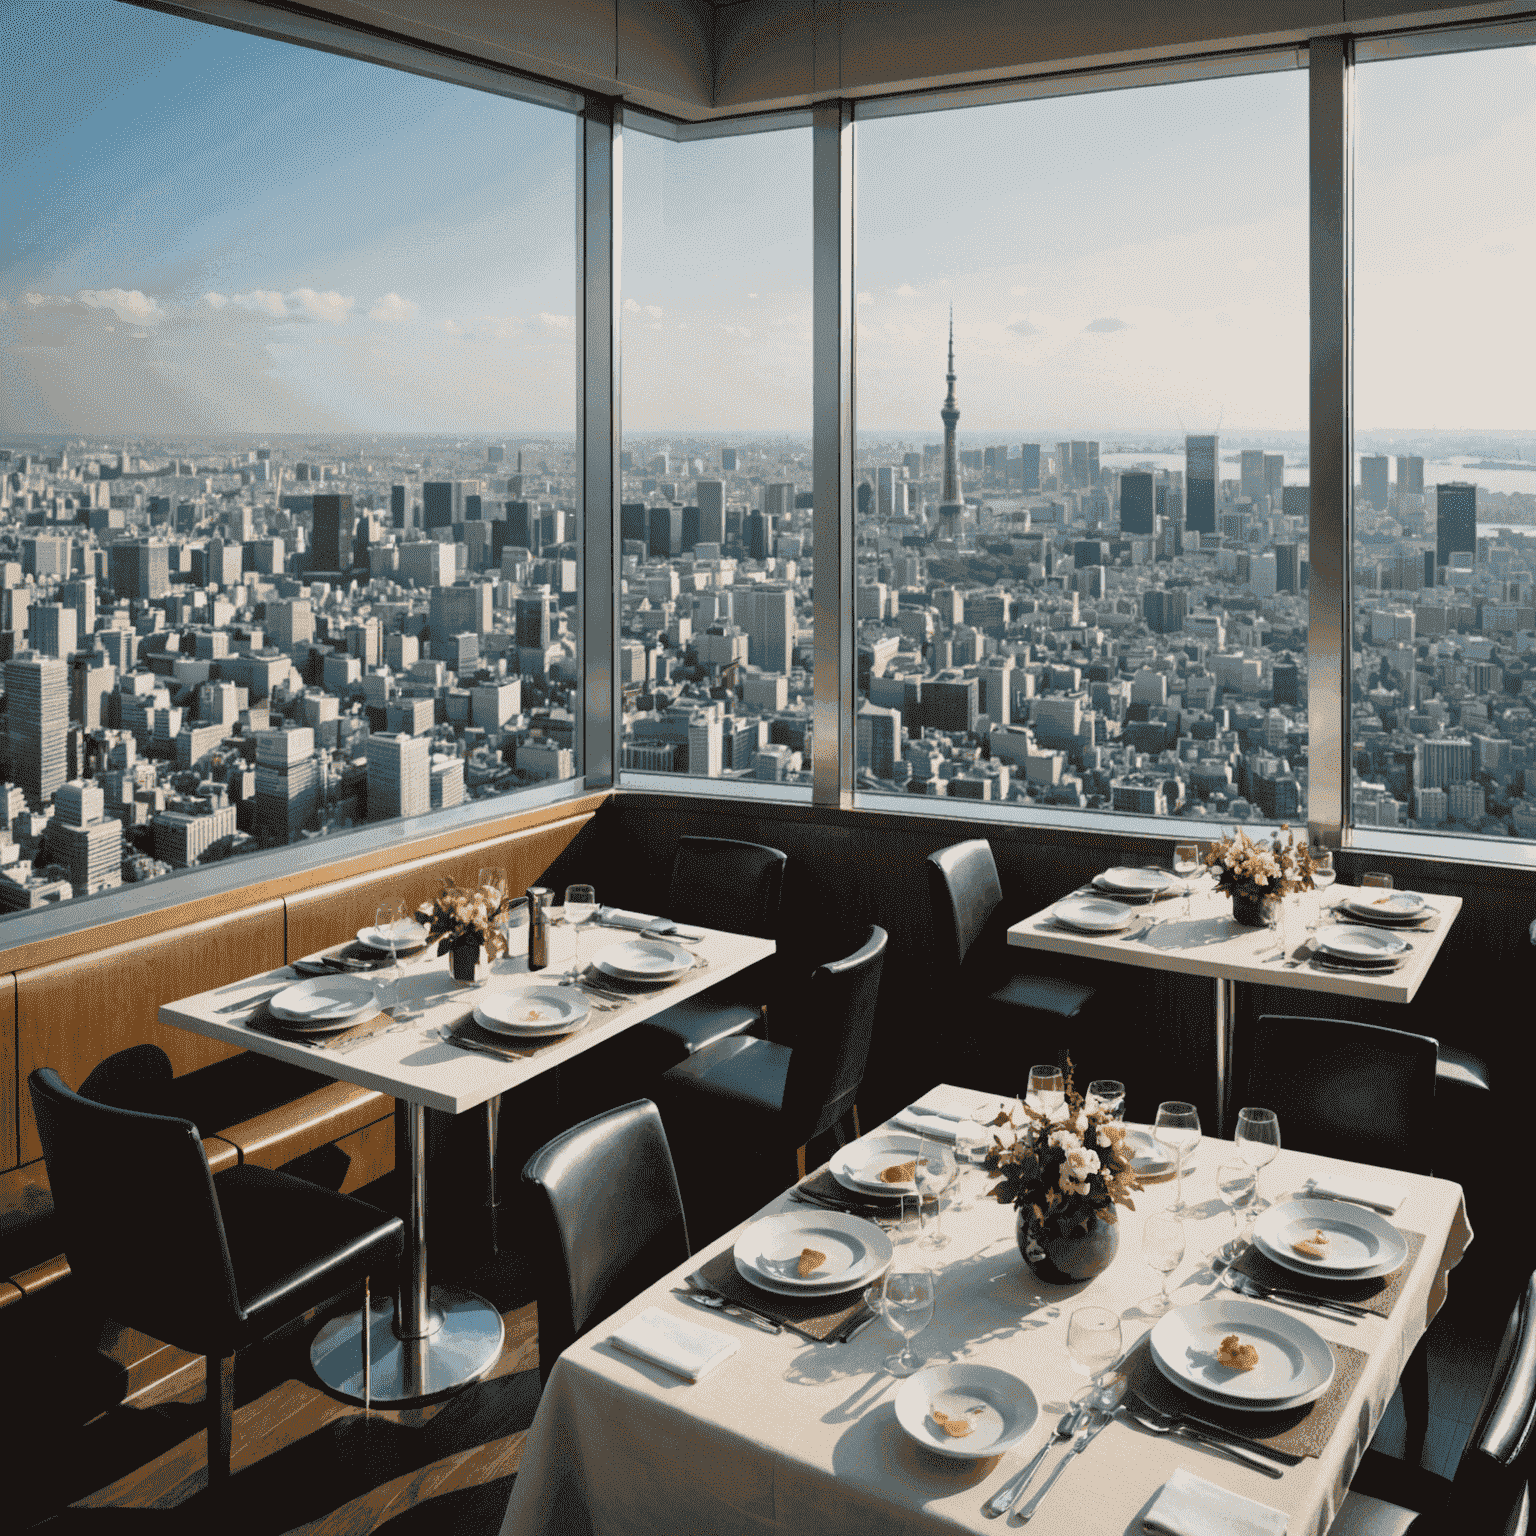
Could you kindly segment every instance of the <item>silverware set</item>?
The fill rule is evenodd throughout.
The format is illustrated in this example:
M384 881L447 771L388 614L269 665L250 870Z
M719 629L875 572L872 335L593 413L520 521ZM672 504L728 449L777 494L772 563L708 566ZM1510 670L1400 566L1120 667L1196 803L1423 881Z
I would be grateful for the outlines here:
M1247 1448L1234 1442L1239 1438L1209 1427L1198 1426L1186 1416L1172 1414L1151 1408L1139 1400L1137 1407L1124 1409L1125 1416L1152 1434L1160 1436L1171 1435L1228 1457L1274 1478L1282 1476L1285 1465L1296 1465L1302 1458L1287 1453Z
M1241 1294L1278 1303L1305 1308L1351 1319L1377 1315L1369 1308L1334 1297L1324 1296L1314 1292L1263 1284L1247 1274L1229 1268L1221 1276L1223 1284Z

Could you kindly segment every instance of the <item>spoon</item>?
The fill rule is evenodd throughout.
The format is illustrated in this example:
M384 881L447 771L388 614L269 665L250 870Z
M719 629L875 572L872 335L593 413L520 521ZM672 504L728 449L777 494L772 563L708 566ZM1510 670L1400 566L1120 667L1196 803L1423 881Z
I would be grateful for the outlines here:
M1063 1415L1056 1428L1030 1463L983 1506L983 1514L988 1518L995 1518L1007 1511L1026 1490L1033 1476L1051 1448L1070 1439L1088 1411L1088 1404L1072 1405Z

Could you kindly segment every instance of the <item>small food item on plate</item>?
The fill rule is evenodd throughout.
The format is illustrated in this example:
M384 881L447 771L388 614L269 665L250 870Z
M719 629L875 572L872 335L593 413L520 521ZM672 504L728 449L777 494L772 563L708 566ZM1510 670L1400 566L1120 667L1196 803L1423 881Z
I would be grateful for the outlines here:
M805 1278L809 1276L826 1261L826 1254L808 1247L802 1249L798 1260L797 1269L800 1277Z
M541 1010L535 1008L529 1010L526 1016L527 1021L532 1022L541 1022L543 1019L543 1014Z
M910 1183L914 1180L918 1160L914 1158L907 1161L887 1167L879 1175L881 1181L891 1184Z
M1294 1250L1310 1258L1319 1259L1326 1257L1329 1239L1326 1233L1321 1229L1315 1229L1310 1237L1293 1240L1292 1245Z
M1217 1352L1217 1362L1224 1367L1240 1371L1248 1371L1254 1369L1258 1362L1258 1351L1255 1345L1241 1343L1237 1335L1232 1333L1221 1340Z
M959 1438L969 1435L974 1428L965 1415L951 1415L936 1406L930 1405L930 1415L948 1437ZM984 1410L985 1404L979 1404L965 1411L969 1415L979 1414Z

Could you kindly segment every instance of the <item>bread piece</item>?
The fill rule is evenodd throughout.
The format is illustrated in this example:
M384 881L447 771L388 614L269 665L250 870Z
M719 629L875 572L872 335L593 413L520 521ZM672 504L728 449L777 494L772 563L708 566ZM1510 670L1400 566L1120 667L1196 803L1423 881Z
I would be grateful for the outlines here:
M1321 1229L1316 1229L1309 1238L1293 1240L1292 1245L1294 1250L1310 1258L1321 1259L1326 1257L1329 1239L1326 1233Z
M889 1184L910 1183L914 1180L918 1161L914 1158L908 1161L888 1167L881 1172L879 1176L881 1181Z
M955 1438L963 1437L972 1433L974 1427L964 1415L949 1415L938 1407L930 1405L930 1415L947 1436ZM969 1415L982 1412L984 1405L978 1405L968 1410Z
M810 1248L804 1248L800 1253L797 1266L798 1273L801 1278L805 1278L809 1276L826 1261L826 1254Z
M1258 1351L1255 1345L1241 1343L1237 1334L1225 1336L1220 1342L1216 1357L1219 1364L1227 1368L1240 1371L1248 1371L1254 1369L1258 1362Z

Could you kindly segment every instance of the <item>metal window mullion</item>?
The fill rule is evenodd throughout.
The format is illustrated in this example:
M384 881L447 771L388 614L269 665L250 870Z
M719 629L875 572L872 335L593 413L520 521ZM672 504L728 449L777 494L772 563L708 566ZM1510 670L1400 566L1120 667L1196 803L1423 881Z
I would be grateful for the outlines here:
M834 100L813 108L813 293L814 677L813 802L822 805L852 806L854 770L853 529L853 202L854 148L851 103Z
M1308 837L1316 844L1336 848L1348 834L1351 784L1350 723L1352 639L1351 578L1352 508L1353 50L1350 38L1334 36L1312 40L1309 51L1310 272L1310 456L1308 690Z
M622 214L622 103L613 98L591 97L578 124L578 181L576 205L577 414L581 484L580 676L583 705L578 726L582 750L580 768L589 789L616 784L621 720L617 659L620 572L619 525L620 342L619 338Z

